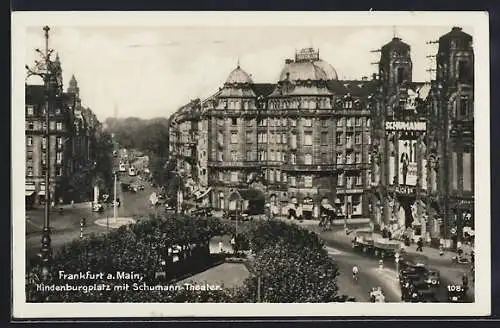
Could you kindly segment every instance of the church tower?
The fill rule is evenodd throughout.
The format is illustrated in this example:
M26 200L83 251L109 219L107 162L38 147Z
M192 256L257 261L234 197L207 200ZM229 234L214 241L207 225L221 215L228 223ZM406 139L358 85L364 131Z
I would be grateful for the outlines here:
M72 93L73 94L77 97L79 97L79 90L78 83L74 75L73 74L70 80L69 85L69 86L67 90L68 93Z
M385 96L390 96L396 93L399 87L412 81L412 62L410 53L411 49L409 45L404 42L398 37L393 37L392 40L381 48L381 56L379 64L379 76Z

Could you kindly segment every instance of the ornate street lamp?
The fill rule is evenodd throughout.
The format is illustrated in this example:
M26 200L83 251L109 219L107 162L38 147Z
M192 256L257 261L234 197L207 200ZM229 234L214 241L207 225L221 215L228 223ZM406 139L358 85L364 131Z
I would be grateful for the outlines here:
M45 48L43 52L38 49L35 51L41 55L41 61L35 61L35 66L32 68L26 65L27 73L27 77L35 75L40 77L44 80L45 94L45 111L46 129L45 133L46 143L46 161L45 184L45 214L41 245L42 275L46 280L49 276L49 266L52 255L50 224L50 207L51 199L50 176L50 171L51 167L50 162L50 112L52 108L52 97L51 83L57 75L50 59L50 57L54 50L48 48L49 34L50 27L44 26Z

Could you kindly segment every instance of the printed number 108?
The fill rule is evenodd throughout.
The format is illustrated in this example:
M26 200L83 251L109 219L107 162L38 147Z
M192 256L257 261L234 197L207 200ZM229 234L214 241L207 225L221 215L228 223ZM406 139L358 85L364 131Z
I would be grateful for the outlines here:
M455 291L460 292L462 289L463 288L459 285L448 285L447 287L449 292L450 291Z

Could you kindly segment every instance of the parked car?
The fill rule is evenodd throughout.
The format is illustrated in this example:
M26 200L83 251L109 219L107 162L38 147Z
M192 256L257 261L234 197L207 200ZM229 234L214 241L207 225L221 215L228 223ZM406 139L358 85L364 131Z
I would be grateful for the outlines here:
M100 203L94 203L92 208L93 212L95 212L102 213L104 210L104 206Z
M232 220L236 220L245 221L249 220L249 215L241 211L235 210L226 210L224 213L224 217L227 219Z

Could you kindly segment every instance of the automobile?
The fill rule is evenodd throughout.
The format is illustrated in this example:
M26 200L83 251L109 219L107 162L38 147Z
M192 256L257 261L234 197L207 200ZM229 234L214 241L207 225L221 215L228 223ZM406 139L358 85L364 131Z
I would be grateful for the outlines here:
M429 287L429 286L426 282L419 278L413 280L407 280L408 284L404 283L401 287L402 300L406 302L435 302L437 301L436 297L435 290ZM409 285L411 287L405 287Z
M226 219L233 220L238 220L245 221L249 220L249 216L247 214L237 210L227 210L224 212L224 216Z
M400 271L399 277L400 281L404 279L409 276L417 276L424 281L431 287L440 287L440 274L439 270L433 268L429 268L422 264L415 264L417 265L409 264L405 264Z
M102 213L104 210L104 206L100 203L94 203L92 209L93 212Z
M439 287L440 285L440 272L436 269L429 269L427 274L427 278L426 281L430 287Z
M122 191L129 191L130 189L130 184L126 183L121 183L121 187Z

